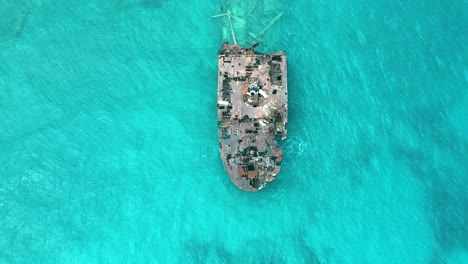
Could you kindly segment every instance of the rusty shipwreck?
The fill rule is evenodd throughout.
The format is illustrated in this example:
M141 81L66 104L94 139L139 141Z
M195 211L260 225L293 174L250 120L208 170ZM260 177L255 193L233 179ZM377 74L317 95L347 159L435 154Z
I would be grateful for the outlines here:
M285 53L281 51L271 54L265 54L257 53L254 49L256 44L249 48L224 43L219 53L218 60L218 78L217 105L219 148L224 166L232 182L241 189L245 191L257 191L261 189L269 182L273 181L280 171L283 154L281 143L286 137L287 132L286 127L288 115L287 57Z

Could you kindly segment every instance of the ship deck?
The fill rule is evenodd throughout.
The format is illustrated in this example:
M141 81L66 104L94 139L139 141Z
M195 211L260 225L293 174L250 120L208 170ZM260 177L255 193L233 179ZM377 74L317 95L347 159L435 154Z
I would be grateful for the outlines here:
M250 49L244 49L238 46L224 44L219 56L218 65L218 118L220 149L224 165L232 181L240 188L247 191L255 191L260 189L268 182L274 180L280 169L280 164L282 160L282 150L278 143L286 137L287 109L287 79L286 56L282 51L272 54L259 54Z

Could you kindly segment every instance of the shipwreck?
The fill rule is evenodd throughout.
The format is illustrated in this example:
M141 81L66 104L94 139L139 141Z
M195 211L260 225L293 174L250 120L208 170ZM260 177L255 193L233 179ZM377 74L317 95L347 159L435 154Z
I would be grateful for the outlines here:
M255 52L256 44L249 48L224 43L219 53L218 62L218 83L217 104L219 147L224 166L232 182L241 189L245 191L257 191L261 189L269 182L273 181L280 171L283 154L281 143L286 137L287 133L286 126L288 118L287 62L285 53L281 51L271 54L263 54Z
M245 1L234 1L226 0L224 8L221 8L221 14L213 16L213 18L223 18L222 34L225 41L218 54L218 74L217 107L219 146L224 167L232 182L241 189L245 191L257 191L261 189L269 182L273 181L280 171L283 157L283 151L281 145L287 134L286 126L288 117L287 55L282 51L270 54L265 54L254 51L258 44L262 42L262 47L268 47L268 43L275 43L275 35L269 34L269 30L283 15L281 4L277 0Z

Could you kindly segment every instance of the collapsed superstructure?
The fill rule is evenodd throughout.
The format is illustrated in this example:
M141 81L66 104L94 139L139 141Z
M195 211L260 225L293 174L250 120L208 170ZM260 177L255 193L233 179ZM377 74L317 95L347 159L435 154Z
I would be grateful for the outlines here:
M220 152L226 170L233 183L243 190L248 191L257 191L264 187L267 183L273 181L280 170L280 165L283 158L283 152L279 143L286 138L286 131L288 100L286 55L282 51L271 54L261 54L254 51L255 45L247 49L240 46L224 43L219 53L218 62L218 131Z

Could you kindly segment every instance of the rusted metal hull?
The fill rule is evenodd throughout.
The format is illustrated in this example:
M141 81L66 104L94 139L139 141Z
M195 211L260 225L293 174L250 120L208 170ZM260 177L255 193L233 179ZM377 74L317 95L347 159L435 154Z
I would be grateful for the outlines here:
M232 182L241 189L245 191L257 191L261 189L269 182L273 181L281 169L280 165L283 157L283 152L280 144L286 137L287 132L286 128L288 110L287 63L285 53L281 51L273 54L261 54L254 51L254 47L246 49L239 46L224 43L219 53L218 62L218 131L220 151L224 166Z

